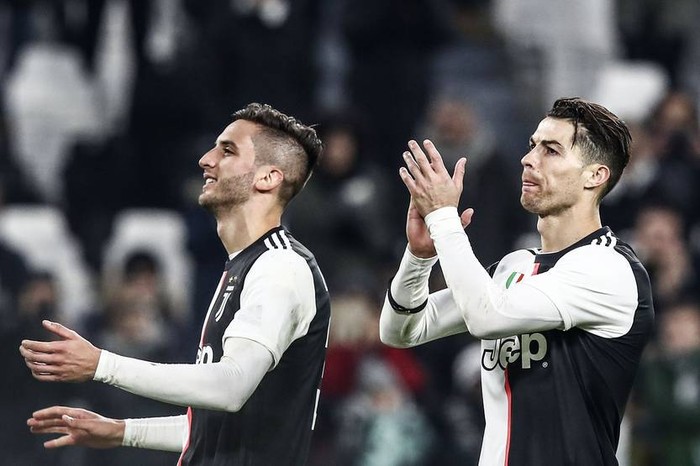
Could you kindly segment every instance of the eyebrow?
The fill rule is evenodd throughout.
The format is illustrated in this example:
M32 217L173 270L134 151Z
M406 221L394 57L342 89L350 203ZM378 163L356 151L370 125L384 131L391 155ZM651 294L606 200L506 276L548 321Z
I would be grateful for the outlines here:
M237 149L237 146L235 142L231 140L226 139L220 140L217 139L215 143L215 145L220 146L231 146L235 149Z
M557 146L561 148L562 149L564 149L564 146L562 144L555 140L542 140L538 143L547 146ZM533 137L530 137L529 141L531 145L536 145L535 141L534 141Z

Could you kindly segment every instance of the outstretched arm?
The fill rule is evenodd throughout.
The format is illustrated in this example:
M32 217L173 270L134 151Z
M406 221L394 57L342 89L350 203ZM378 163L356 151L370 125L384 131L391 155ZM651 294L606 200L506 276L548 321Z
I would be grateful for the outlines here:
M45 448L56 448L73 445L77 445L95 448L111 448L119 446L131 446L177 452L181 451L187 427L187 421L184 415L167 417L119 420L108 418L84 409L59 406L54 406L34 412L27 422L31 432L35 434L62 434L61 436L44 442Z
M21 353L35 378L42 381L80 382L92 379L113 385L135 394L172 404L227 411L238 411L248 399L273 363L272 354L262 345L254 341L242 338L228 338L224 345L224 354L220 362L209 364L161 364L120 356L97 348L74 331L54 322L44 321L44 327L62 339L58 341L44 342L25 340L20 348Z

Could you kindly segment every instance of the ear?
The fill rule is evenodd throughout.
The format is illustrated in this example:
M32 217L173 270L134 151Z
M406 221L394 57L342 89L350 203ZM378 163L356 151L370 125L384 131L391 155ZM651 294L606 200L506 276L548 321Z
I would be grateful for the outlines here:
M598 164L592 164L585 168L584 173L587 178L584 185L584 188L589 189L595 189L603 185L609 180L610 176L610 169L606 165Z
M268 192L273 190L280 186L284 179L284 174L278 167L271 165L265 165L260 167L257 171L254 185L257 190L263 192Z

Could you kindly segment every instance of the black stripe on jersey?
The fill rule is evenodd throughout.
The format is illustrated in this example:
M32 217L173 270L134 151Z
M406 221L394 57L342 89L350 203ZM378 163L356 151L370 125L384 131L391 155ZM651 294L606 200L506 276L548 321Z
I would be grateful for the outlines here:
M279 231L275 233L274 236L276 236L279 243L283 249L288 249L289 244L287 243L289 242L284 240L286 239L282 237L281 232L282 231Z

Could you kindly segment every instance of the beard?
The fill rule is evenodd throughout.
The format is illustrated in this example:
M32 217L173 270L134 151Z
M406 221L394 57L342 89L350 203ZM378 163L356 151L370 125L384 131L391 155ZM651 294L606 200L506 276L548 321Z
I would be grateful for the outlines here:
M545 199L529 196L521 195L520 202L522 207L527 211L540 217L547 217L553 215L557 215L572 207L574 204L573 200L566 199L560 200L557 202L552 200L551 198Z
M243 204L251 197L251 187L254 176L254 172L250 172L229 178L217 180L212 187L210 186L208 192L201 192L198 200L200 205L208 210L215 215L220 212L230 209Z

